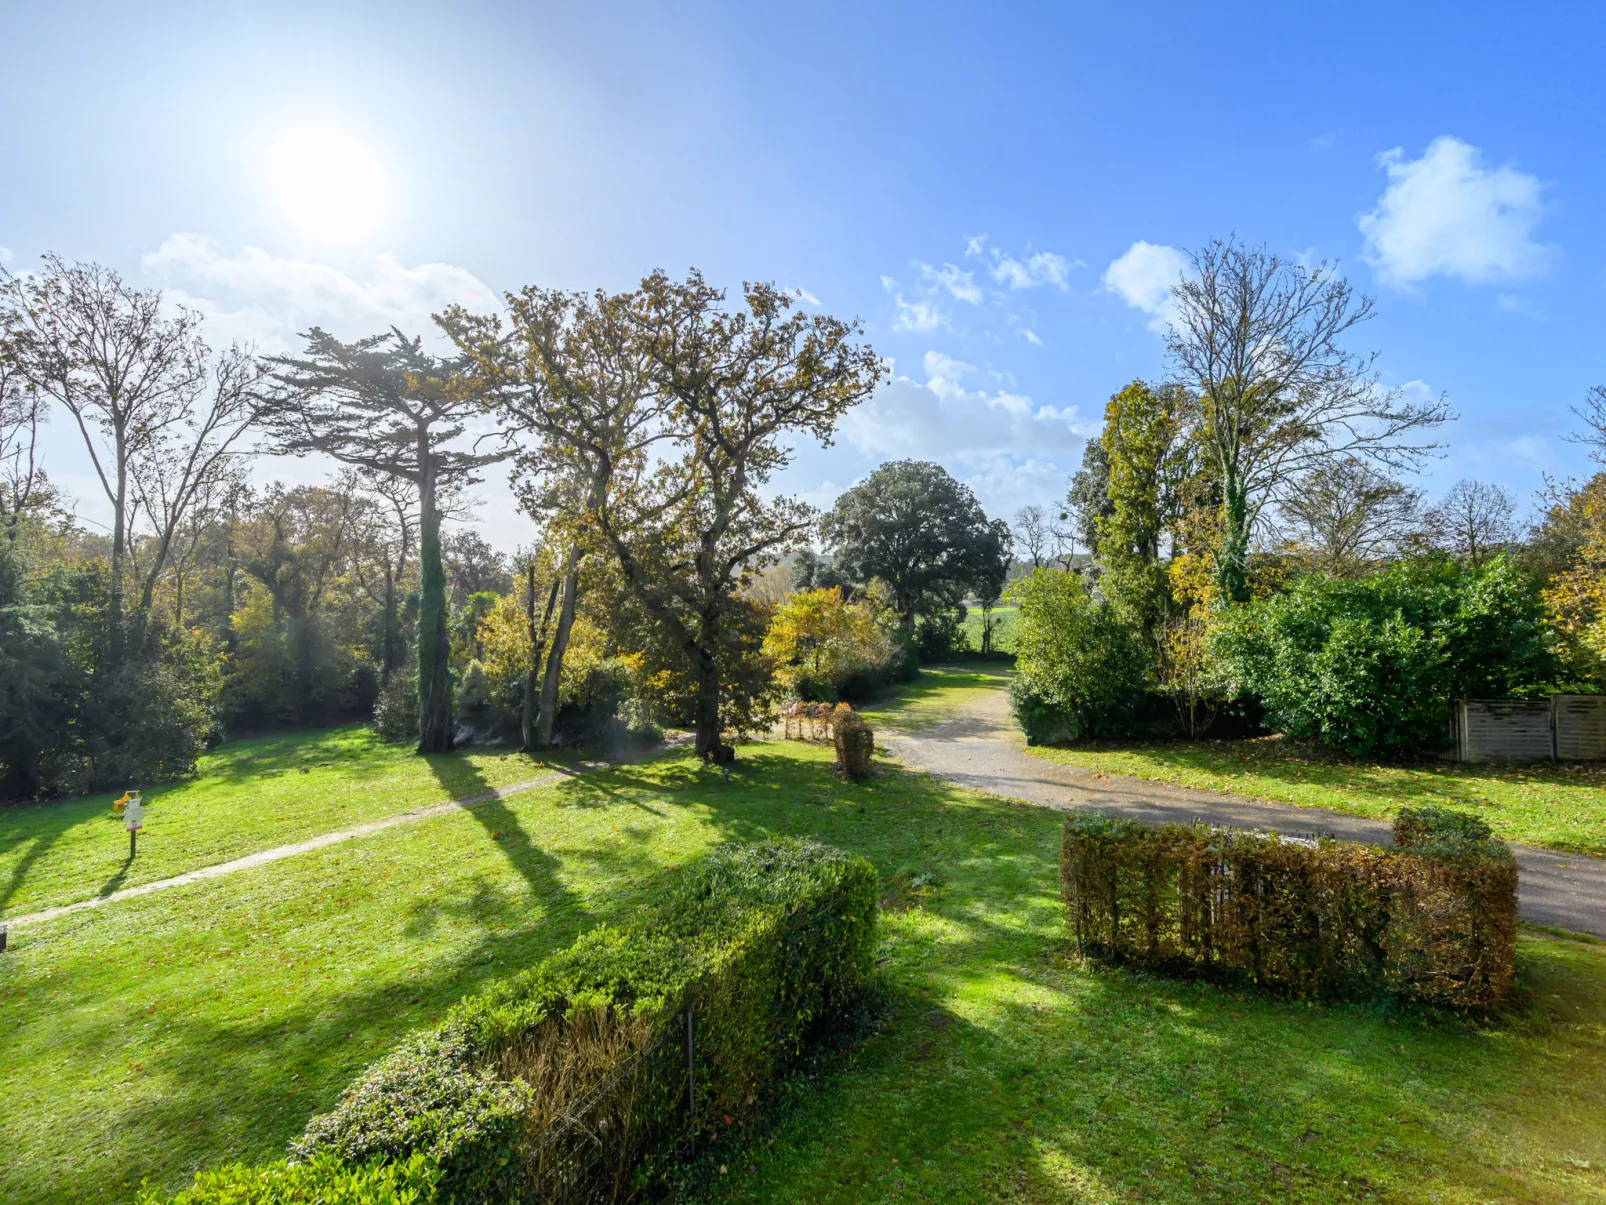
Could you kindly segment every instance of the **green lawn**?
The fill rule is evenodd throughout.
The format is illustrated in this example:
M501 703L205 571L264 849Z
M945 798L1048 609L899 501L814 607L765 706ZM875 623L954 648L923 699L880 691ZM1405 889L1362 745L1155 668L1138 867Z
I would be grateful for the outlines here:
M953 714L954 710L996 690L1007 689L1009 671L999 666L975 665L924 667L916 679L864 705L857 710L872 727L900 731L910 731L930 726Z
M1606 765L1577 763L1522 766L1473 765L1433 761L1392 765L1353 761L1302 748L1275 737L1244 741L1203 741L1168 744L1093 744L1064 748L1032 748L1031 753L1062 764L1248 796L1265 800L1377 818L1391 818L1401 805L1436 805L1476 811L1502 839L1573 852L1606 856Z
M1008 605L993 608L992 615L994 623L992 647L994 651L1015 653L1014 626L1018 612L1018 606ZM982 647L983 625L983 613L979 607L967 607L967 614L962 626L967 635L971 649L979 651Z
M278 735L230 742L203 758L195 780L149 788L137 857L128 862L128 837L110 803L119 791L56 803L0 807L0 918L89 898L361 822L540 776L543 765L507 750L473 750L457 755L417 757L408 746L386 745L364 727L349 726L312 734ZM571 755L552 755L545 764L573 764Z
M728 782L683 755L599 772L241 873L20 929L0 961L1 1201L127 1200L140 1177L177 1187L197 1165L274 1156L365 1062L480 983L527 964L603 918L626 916L663 877L717 841L805 833L869 856L889 879L937 878L884 914L880 956L893 1015L887 1027L778 1116L736 1118L706 1197L721 1202L1258 1200L1606 1201L1606 946L1525 930L1519 956L1525 1003L1504 1023L1484 1029L1377 1007L1306 1007L1086 966L1069 957L1054 884L1059 815L961 791L890 765L862 785L836 779L826 747L776 742L744 747ZM236 789L266 791L237 766Z

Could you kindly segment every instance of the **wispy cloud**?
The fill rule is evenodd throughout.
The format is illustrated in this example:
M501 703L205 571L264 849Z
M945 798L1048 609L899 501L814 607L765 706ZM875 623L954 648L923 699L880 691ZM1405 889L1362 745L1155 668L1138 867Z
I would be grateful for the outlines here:
M982 289L974 283L974 274L947 262L936 268L917 260L911 263L919 272L923 283L936 290L944 291L957 300L974 305L980 304L983 298Z
M1444 275L1478 283L1531 276L1548 268L1555 252L1533 238L1543 215L1540 179L1509 166L1488 168L1480 149L1449 135L1434 139L1420 159L1407 159L1399 147L1377 157L1389 181L1375 208L1356 219L1365 240L1365 257L1383 283L1407 290L1432 275Z
M1069 273L1075 268L1087 266L1080 260L1074 260L1053 252L1041 251L1018 257L990 244L985 234L967 238L966 257L984 260L993 280L1013 290L1025 289L1043 285L1050 285L1063 290L1067 289Z

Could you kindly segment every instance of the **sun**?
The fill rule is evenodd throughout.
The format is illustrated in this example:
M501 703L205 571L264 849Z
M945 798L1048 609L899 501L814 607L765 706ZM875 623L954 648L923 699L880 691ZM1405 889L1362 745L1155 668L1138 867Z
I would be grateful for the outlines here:
M309 243L349 243L363 238L377 228L388 206L388 182L381 163L370 147L340 130L322 128L297 130L280 138L270 147L268 170L274 188L286 212Z

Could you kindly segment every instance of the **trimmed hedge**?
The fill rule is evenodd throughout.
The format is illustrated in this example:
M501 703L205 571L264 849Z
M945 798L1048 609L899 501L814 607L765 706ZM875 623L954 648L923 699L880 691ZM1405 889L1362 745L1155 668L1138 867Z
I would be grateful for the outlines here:
M170 1197L143 1186L135 1205L432 1205L438 1198L439 1171L434 1162L418 1152L402 1162L350 1165L331 1155L321 1155L306 1163L279 1162L263 1166L233 1165L197 1173L192 1186Z
M517 1069L534 1065L528 1052L598 1042L600 1033L625 1044L624 1054L607 1047L615 1067L661 1036L667 1054L678 1056L683 1010L689 1004L696 1018L697 1115L706 1133L724 1116L742 1115L800 1049L816 1025L849 1006L872 972L878 875L867 861L812 842L786 841L755 847L718 849L676 880L634 925L600 926L535 967L463 1000L437 1029L415 1037L360 1076L332 1112L312 1120L293 1154L306 1160L329 1152L346 1160L426 1154L440 1166L442 1199L468 1203L543 1198L542 1120L563 1115L567 1103L606 1076L531 1085L515 1077ZM643 1186L672 1158L675 1139L684 1132L685 1065L679 1057L660 1057L644 1063L627 1107L607 1129L611 1180L596 1187L602 1195Z
M1394 848L1170 824L1155 826L1100 816L1079 816L1066 821L1061 850L1061 883L1068 921L1080 950L1103 957L1165 971L1242 980L1289 995L1334 998L1365 996L1383 991L1438 1004L1486 1009L1502 1002L1514 974L1517 868L1510 853L1477 818L1437 809L1403 809L1395 824Z

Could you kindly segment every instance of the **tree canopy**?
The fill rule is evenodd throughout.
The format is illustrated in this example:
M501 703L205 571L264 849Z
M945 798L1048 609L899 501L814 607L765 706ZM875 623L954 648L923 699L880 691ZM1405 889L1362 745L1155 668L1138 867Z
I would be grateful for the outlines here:
M882 464L861 483L844 492L822 523L822 533L837 572L855 582L883 581L891 591L895 608L904 621L958 606L970 591L994 598L1007 573L1014 536L1005 520L989 521L972 491L934 462L903 460Z

